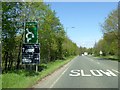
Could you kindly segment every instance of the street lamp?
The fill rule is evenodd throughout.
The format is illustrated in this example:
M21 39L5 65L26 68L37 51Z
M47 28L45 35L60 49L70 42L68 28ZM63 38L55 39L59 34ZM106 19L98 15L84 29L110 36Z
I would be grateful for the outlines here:
M66 37L67 35L67 29L70 28L76 28L74 27L66 27Z
M76 28L74 27L66 27L66 32L65 30L66 34L66 38L67 38L67 29L70 28ZM67 54L67 43L68 43L66 39L66 51L65 53Z

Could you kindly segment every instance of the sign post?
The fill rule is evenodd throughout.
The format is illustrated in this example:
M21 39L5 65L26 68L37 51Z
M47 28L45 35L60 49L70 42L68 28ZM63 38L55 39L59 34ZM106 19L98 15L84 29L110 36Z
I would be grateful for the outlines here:
M40 62L40 44L38 42L38 31L37 22L26 22L25 27L25 42L22 47L22 64L24 64L29 65L27 64L32 65L36 65L36 73L38 70L38 65Z

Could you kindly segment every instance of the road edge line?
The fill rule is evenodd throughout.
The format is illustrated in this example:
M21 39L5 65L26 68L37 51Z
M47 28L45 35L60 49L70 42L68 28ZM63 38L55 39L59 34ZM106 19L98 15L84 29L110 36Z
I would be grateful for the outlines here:
M68 68L71 66L67 67L64 71L53 83L50 87L51 89L53 87L62 76L68 69Z
M68 69L71 65L72 60L76 59L78 56L74 58L69 62L66 64L70 65L68 67L66 66L67 67L62 73L53 83L50 87L51 89L53 87L62 76Z

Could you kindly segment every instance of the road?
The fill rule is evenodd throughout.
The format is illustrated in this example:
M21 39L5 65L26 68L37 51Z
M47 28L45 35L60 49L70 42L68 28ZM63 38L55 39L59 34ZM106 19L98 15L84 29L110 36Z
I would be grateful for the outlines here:
M75 58L70 62L58 70L54 72L54 73L47 77L42 80L32 87L35 88L118 88L118 76L120 73L118 70L118 62L116 61L108 60L96 59L90 56L78 56Z

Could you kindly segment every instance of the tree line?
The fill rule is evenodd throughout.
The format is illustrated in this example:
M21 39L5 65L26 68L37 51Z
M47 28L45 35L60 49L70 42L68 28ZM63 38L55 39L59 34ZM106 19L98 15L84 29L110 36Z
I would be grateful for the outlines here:
M95 42L94 48L94 52L96 56L98 56L100 51L104 52L103 53L103 56L107 56L109 55L118 57L119 56L120 46L119 48L120 44L119 46L120 36L118 26L118 10L113 10L113 11L109 13L109 14L105 20L103 24L101 24L101 28L103 33L103 38L101 39L96 43Z
M40 44L40 63L47 63L60 59L64 60L67 57L73 55L77 55L79 51L77 45L68 38L65 31L63 26L59 19L60 18L56 16L56 12L52 10L51 11L50 5L48 5L42 2L23 2L25 3L19 2L2 2L2 35L1 33L2 41L2 67L4 71L12 70L16 69L20 69L21 63L21 53L22 45L24 42L24 37L25 39L24 32L24 28L25 22L30 21L37 21L38 25L38 32L39 38L38 36L38 41Z
M113 56L120 61L120 32L118 28L119 27L118 22L119 18L118 11L120 9L115 9L117 10L114 10L111 12L109 14L105 19L104 23L101 24L101 30L103 34L102 40L101 38L98 42L95 42L95 44L93 48L89 48L81 47L79 48L80 54L80 55L84 53L84 52L88 52L88 54L93 54L95 56L100 56L100 51L102 51L102 56Z

